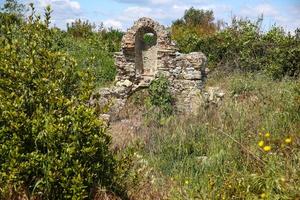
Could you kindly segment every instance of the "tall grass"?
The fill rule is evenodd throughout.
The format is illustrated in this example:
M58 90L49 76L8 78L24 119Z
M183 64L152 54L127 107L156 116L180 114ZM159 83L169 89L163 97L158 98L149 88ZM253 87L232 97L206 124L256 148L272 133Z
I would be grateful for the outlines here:
M222 79L222 86L227 95L221 106L208 105L205 109L200 110L198 116L175 118L163 127L151 128L150 137L141 152L153 167L167 177L171 178L177 185L172 191L172 199L257 199L261 198L274 199L295 199L300 198L300 172L299 168L300 162L300 142L299 138L300 132L299 92L296 92L300 82L288 80L279 82L273 81L263 75L246 74L248 75L233 75L225 77L214 77Z

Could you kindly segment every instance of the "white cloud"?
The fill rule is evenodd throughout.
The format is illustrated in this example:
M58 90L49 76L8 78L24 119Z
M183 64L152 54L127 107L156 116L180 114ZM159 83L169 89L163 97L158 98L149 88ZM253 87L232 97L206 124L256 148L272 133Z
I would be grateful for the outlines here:
M179 12L174 12L175 10L171 8L170 8L167 13L166 10L162 8L158 7L157 8L145 7L133 6L135 7L129 7L122 13L117 18L117 20L122 22L126 28L127 27L132 26L133 22L137 20L142 17L149 17L153 19L161 22L161 23L166 20L170 20L175 18L183 12L182 10Z
M253 7L254 6L246 6L243 8L241 10L239 14L245 16L252 17L256 17L262 14L265 16L269 16L273 17L279 14L278 10L276 8L269 4L263 3L265 4L260 4Z
M156 5L163 5L170 4L176 2L173 0L150 0L150 3Z
M251 19L255 19L260 15L262 14L264 18L266 29L275 24L279 26L282 26L285 30L294 32L293 31L298 27L300 27L300 17L299 19L300 13L300 6L288 6L276 7L270 4L264 3L252 7L248 5L249 6L244 6L238 14L240 16L244 17L248 17Z
M110 28L108 27L113 27L113 28L122 30L123 28L122 23L120 21L112 19L108 19L110 20L105 20L103 23L105 27Z
M136 6L134 7L129 7L124 11L123 15L125 15L129 17L130 18L137 16L150 15L153 10L151 8L147 7L142 7Z
M298 14L282 15L280 15L274 16L274 20L276 24L282 26L285 30L290 31L293 33L296 28L300 28L300 18L298 17L300 13Z
M119 21L126 22L132 21L137 19L141 17L151 17L153 13L153 10L151 8L145 7L133 6L135 7L129 7L126 9L125 9L123 13L122 12L118 18Z
M208 3L211 1L207 0L174 0L112 0L114 1L122 3L131 4L142 6L148 5L146 6L161 5L165 5L172 6L172 4L178 3L189 4L198 5L196 4Z
M259 13L263 13L264 15L271 16L276 16L278 13L277 9L271 5L269 4L259 4L261 5L257 5L256 8L257 12Z
M172 9L177 10L175 11L183 12L191 7L187 5L182 6L184 5L182 5L174 4L172 7Z
M27 0L28 3L33 2L39 13L43 14L45 12L43 11L46 6L50 5L53 12L51 16L52 25L54 25L60 28L64 29L66 28L66 24L72 22L76 19L80 18L82 19L84 18L83 14L81 10L81 7L79 2L74 0Z
M69 4L71 8L78 10L80 9L80 6L79 2L75 1L68 1Z
M69 9L76 10L80 10L80 3L76 1L68 0L38 0L37 2L43 7L47 7L45 6L49 5L53 7L57 7Z
M132 26L134 21L138 20L141 17L150 17L165 25L170 25L172 21L182 17L184 15L184 11L193 6L194 8L199 9L213 10L216 19L224 19L226 23L231 21L231 17L235 15L242 17L248 17L251 19L256 19L259 15L263 14L265 21L264 25L269 26L275 23L282 26L288 30L293 30L297 27L300 27L300 4L279 7L269 1L262 1L268 3L258 3L254 4L253 2L242 4L242 6L238 7L234 5L230 5L217 1L201 0L110 0L125 4L123 6L127 4L127 7L121 12L116 13L108 12L104 14L90 15L94 11L83 12L79 0L23 0L29 2L34 1L36 6L41 13L43 13L43 8L47 5L51 5L53 10L52 19L58 27L65 28L66 22L71 22L78 18L87 19L88 16L91 21L103 21L104 26L108 27L112 27L124 30L127 28Z
M184 14L185 10L186 10L193 6L194 8L201 9L205 9L214 10L215 14L218 13L222 13L226 11L229 13L230 7L222 4L218 5L207 3L206 0L202 0L194 1L198 3L194 3L189 4L189 2L194 2L191 0L187 1L171 0L149 0L148 3L142 6L131 6L127 7L124 11L118 14L118 16L110 17L109 20L112 19L122 23L123 30L132 26L134 21L135 21L142 17L149 17L160 22L162 24L166 25L170 25L172 21L181 18Z
M76 21L74 20L76 19L66 19L65 21L66 25L67 23L70 24Z
M198 9L213 10L216 20L221 19L228 23L230 23L233 16L244 17L255 20L263 13L264 18L263 29L267 30L274 24L282 26L287 30L292 31L299 27L300 27L300 4L287 4L283 6L276 6L276 4L269 1L263 1L256 3L244 0L245 3L239 7L232 4L230 5L217 1L201 0L129 0L113 0L116 1L126 3L130 3L130 5L122 12L114 16L109 16L109 19L117 20L122 23L123 28L127 28L132 26L134 21L138 20L141 17L150 17L165 25L170 25L172 21L182 17L184 15L184 11L192 7Z

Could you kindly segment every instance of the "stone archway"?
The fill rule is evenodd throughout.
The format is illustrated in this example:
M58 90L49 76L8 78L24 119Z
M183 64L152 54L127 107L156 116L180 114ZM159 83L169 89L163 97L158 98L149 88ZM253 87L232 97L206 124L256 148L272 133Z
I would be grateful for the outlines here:
M138 84L144 81L144 79L149 79L154 78L160 66L164 66L163 59L166 55L161 55L160 51L165 53L168 49L169 50L174 53L176 48L171 43L169 32L161 25L157 22L149 18L144 17L135 22L133 26L126 33L123 37L121 45L122 53L116 56L116 63L118 67L118 74L123 75L117 77L117 81L127 79L134 83ZM155 39L155 43L149 46L146 45L144 39L145 34L153 34Z
M157 71L157 52L158 48L157 43L157 34L153 29L147 28L140 28L136 34L135 39L135 64L136 72L142 76L154 76L156 71Z
M91 97L90 104L96 105L100 108L108 104L112 104L108 115L113 115L118 113L126 103L128 97L140 88L148 87L158 74L166 77L170 82L170 90L175 99L175 104L176 110L180 112L196 110L196 106L200 106L198 98L202 96L200 88L203 86L206 76L205 72L206 58L204 54L200 52L194 52L187 54L178 53L175 44L171 42L171 38L167 29L163 26L151 19L144 17L135 22L133 26L125 34L122 39L120 52L115 53L115 62L117 69L117 73L115 85L109 88L102 88ZM144 38L145 34L152 34L156 40L150 45L146 44Z

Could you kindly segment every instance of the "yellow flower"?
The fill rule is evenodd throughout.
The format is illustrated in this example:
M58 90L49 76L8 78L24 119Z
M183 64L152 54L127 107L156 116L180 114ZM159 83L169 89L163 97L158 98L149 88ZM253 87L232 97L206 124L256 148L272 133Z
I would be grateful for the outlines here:
M259 147L263 147L264 143L264 141L259 141L258 145Z
M189 181L187 180L186 179L185 184L189 184Z
M265 135L266 138L269 138L270 137L270 133L268 131Z
M260 136L262 136L262 133L260 132L257 134Z
M266 198L266 194L264 193L263 193L259 196L263 199L264 198Z
M263 150L267 152L271 150L271 146L265 146L264 145Z
M285 139L285 143L289 144L290 142L291 144L292 139L290 137Z

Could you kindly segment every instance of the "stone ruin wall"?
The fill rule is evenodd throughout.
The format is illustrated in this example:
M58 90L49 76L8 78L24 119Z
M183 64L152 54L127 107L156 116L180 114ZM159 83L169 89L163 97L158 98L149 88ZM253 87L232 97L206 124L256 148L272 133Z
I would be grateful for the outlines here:
M197 110L200 105L201 88L206 78L205 69L207 59L203 53L199 52L195 52L188 54L184 54L178 53L174 43L172 43L169 32L163 26L149 18L142 18L134 23L133 27L128 30L122 38L121 51L115 54L115 62L117 69L117 73L115 85L109 88L102 88L92 96L90 103L99 107L110 104L111 108L109 114L117 113L125 104L128 97L137 90L141 88L148 87L152 81L160 75L163 75L169 79L171 87L171 92L175 98L175 104L177 111L190 113ZM147 33L152 33L156 39L156 43L152 47L146 48L143 42L143 36Z

